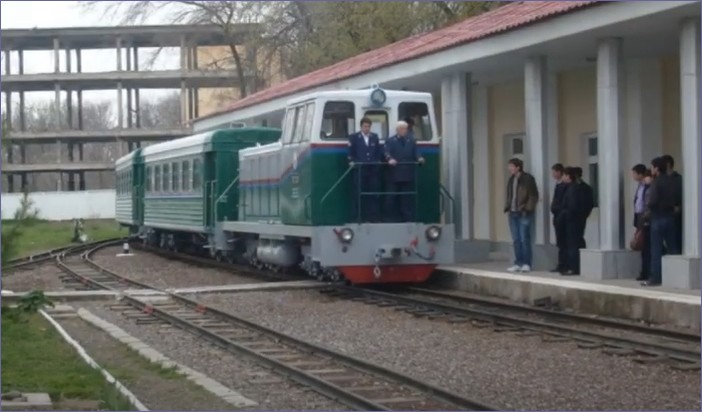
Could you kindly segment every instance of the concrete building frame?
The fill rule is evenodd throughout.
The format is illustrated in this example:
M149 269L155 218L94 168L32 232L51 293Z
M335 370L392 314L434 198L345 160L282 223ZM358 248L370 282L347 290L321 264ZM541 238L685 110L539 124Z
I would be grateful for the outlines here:
M199 115L198 90L204 87L230 87L239 81L234 70L198 69L197 47L228 45L232 37L225 37L217 26L209 25L163 25L159 26L92 27L45 29L4 29L0 31L5 62L5 71L0 87L5 96L5 105L11 133L9 139L6 161L1 171L7 178L6 190L10 192L26 187L28 175L41 172L59 173L57 189L85 190L85 172L113 170L112 162L84 162L83 144L87 142L121 142L123 150L130 151L140 146L142 141L163 141L192 134L190 122ZM181 127L174 129L143 129L140 114L140 90L153 88L168 88L181 90ZM117 97L117 129L90 131L83 130L83 92L87 90L106 90L115 89ZM55 91L54 108L57 115L53 130L48 132L34 133L27 130L26 120L25 93L32 91ZM180 70L140 70L140 49L149 47L178 47L180 51ZM82 72L83 50L115 48L116 66L114 71L91 73ZM52 73L26 74L24 52L37 50L53 51L54 65ZM56 163L38 164L27 163L26 145L46 143L56 142L57 154ZM242 40L254 29L253 25L243 24L236 27L233 38ZM19 124L12 124L13 93L19 94ZM62 92L66 94L66 119L61 119ZM13 51L17 60L18 73L11 73ZM68 159L63 159L61 153L63 144L68 145ZM15 146L19 147L20 158L18 164L13 156ZM61 70L61 53L65 53L65 70ZM72 114L74 98L78 112L76 117ZM19 187L15 184L16 176L20 178ZM67 175L67 185L63 181L63 174Z

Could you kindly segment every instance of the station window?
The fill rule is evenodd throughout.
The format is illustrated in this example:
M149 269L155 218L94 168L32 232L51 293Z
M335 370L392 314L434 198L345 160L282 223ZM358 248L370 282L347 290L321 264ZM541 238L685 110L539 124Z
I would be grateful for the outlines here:
M404 102L399 104L399 120L411 119L414 123L413 131L414 135L417 140L431 140L433 136L432 129L431 118L428 105L426 103L418 102Z
M190 170L189 165L190 165L189 161L183 161L182 164L182 179L181 177L182 183L183 191L187 192L191 191L191 183Z
M197 191L201 190L202 185L201 176L201 163L200 159L194 159L193 162L193 191Z
M169 192L171 191L170 182L171 178L170 171L170 166L167 162L166 164L163 164L162 179L162 188L163 192Z
M594 204L597 208L599 204L598 196L599 194L599 165L598 142L598 136L590 134L586 136L588 160L587 176L583 177L592 188L594 197Z
M149 194L152 190L152 183L153 185L152 178L152 167L150 166L146 168L145 191Z
M355 113L355 107L352 102L344 101L331 101L325 103L321 131L319 136L323 139L347 139L349 134L353 132L356 126Z
M388 119L388 115L386 111L378 110L373 110L371 111L366 111L364 117L368 118L372 121L371 130L374 133L376 133L381 141L387 139L389 131Z
M156 165L155 168L154 190L156 192L161 192L161 182L162 184L161 177L161 165Z
M180 167L179 169L180 164L178 162L174 162L171 164L172 172L172 186L173 192L180 192Z

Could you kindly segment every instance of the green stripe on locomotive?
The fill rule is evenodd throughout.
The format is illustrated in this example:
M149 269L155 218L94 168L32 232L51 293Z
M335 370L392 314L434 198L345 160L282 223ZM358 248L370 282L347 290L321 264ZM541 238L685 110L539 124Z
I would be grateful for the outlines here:
M246 185L246 208L243 219L253 221L269 218L280 218L283 224L294 225L340 225L357 220L357 216L352 216L352 207L354 199L354 173L347 173L348 163L346 146L319 146L305 150L298 160L297 168L283 174L282 181L274 183ZM419 147L426 163L417 169L418 192L416 214L418 223L440 223L440 156L437 146ZM279 213L273 208L279 203ZM384 211L384 199L380 199Z
M238 213L239 197L237 181L239 166L239 151L245 148L277 141L280 137L281 130L269 128L238 128L213 131L175 141L156 153L147 149L145 154L146 166L152 169L148 174L153 181L145 198L145 225L158 228L203 232L211 230L216 221L236 220ZM169 164L169 173L173 176L172 163L178 164L180 175L177 188L172 188L173 178L168 183L169 191L160 190L156 191L154 167ZM183 172L183 162L187 162L189 169L187 177ZM182 184L187 180L187 185Z

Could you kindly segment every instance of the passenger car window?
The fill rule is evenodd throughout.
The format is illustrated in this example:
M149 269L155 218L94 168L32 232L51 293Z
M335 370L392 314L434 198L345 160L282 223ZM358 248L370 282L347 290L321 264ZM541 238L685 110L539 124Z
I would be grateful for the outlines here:
M147 167L146 170L146 187L145 189L148 194L152 191L152 167Z
M201 188L202 183L201 180L201 163L200 159L194 159L193 162L193 190L198 192Z
M173 192L180 192L180 170L179 166L180 166L178 162L174 162L171 166L172 168L172 182Z
M160 192L161 190L161 182L162 184L161 177L161 165L156 165L155 168L154 190L156 192Z
M189 165L190 165L189 161L183 161L182 164L182 181L183 191L188 192L191 190L191 183L190 170Z
M170 187L170 166L169 164L165 164L161 167L163 167L162 174L162 188L163 192L170 192L171 188Z
M281 139L283 144L288 144L291 140L294 132L295 120L295 109L293 108L287 109L284 125L283 131Z
M319 136L323 139L347 139L349 134L353 132L353 125L355 125L355 106L352 102L344 101L330 101L325 103L321 130Z
M433 136L431 120L428 105L422 102L404 102L399 104L399 116L398 120L411 119L414 123L412 130L416 139L419 140L431 140Z

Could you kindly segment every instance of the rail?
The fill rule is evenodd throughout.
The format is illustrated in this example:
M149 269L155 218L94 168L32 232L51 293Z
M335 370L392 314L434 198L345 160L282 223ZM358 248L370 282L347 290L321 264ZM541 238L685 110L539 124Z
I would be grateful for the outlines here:
M142 317L162 321L181 328L210 341L230 352L247 356L262 364L273 368L277 373L309 387L319 393L357 410L497 410L492 406L460 396L392 370L300 340L246 320L211 306L207 306L195 300L155 287L144 285L149 289L166 298L158 301L147 300L125 290L121 298L126 308L134 307L140 310ZM108 284L96 278L90 282L107 289L115 289L114 279L124 279L117 284L132 283L127 278L97 266L101 274L110 276ZM89 259L90 251L81 254L81 260ZM67 265L68 270L76 272L78 268ZM221 328L221 324L226 324L226 329ZM74 275L81 276L83 272Z
M492 326L499 331L512 331L545 336L557 339L575 341L583 349L601 349L608 353L620 355L645 355L643 359L636 360L642 363L667 361L673 362L672 367L682 370L700 370L700 356L699 335L689 334L640 326L631 335L623 332L635 329L596 319L584 320L582 316L566 313L547 313L541 310L535 318L537 310L533 309L524 314L514 314L526 311L521 306L508 303L497 305L489 305L474 299L460 301L460 297L440 296L440 292L427 293L424 289L410 288L392 292L353 287L336 287L323 291L331 296L383 306L393 306L397 309L404 310L416 316L423 316L433 319L444 319L454 323L471 322L479 326ZM463 305L452 302L441 302L439 298L448 299L453 298ZM409 296L402 292L407 292L420 296ZM590 324L589 328L582 326Z

